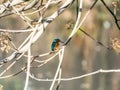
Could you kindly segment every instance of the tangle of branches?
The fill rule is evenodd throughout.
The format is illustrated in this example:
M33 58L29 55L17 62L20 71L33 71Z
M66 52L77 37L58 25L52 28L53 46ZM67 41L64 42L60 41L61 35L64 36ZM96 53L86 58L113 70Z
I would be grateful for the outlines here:
M56 90L58 90L60 85L60 82L63 81L67 81L71 80L80 79L88 76L93 75L100 73L110 73L115 72L113 73L120 72L120 70L103 70L101 69L94 72L88 73L87 74L69 78L61 78L62 72L62 67L61 67L64 55L64 51L65 51L68 44L74 36L78 30L80 31L91 39L95 42L109 50L111 49L109 47L104 45L103 43L98 41L95 39L90 35L85 30L81 29L81 27L86 19L87 17L98 2L101 2L110 14L113 19L114 19L117 29L120 30L119 20L116 16L116 9L113 10L115 11L112 11L106 3L105 0L93 0L93 2L84 16L84 17L81 18L81 15L84 7L83 6L83 0L76 0L77 3L75 7L76 7L77 14L76 17L77 18L71 33L70 34L61 46L57 52L47 51L47 53L45 53L38 55L32 55L32 51L31 46L36 43L36 42L46 30L47 26L57 18L62 13L68 8L75 3L75 0L63 0L65 1L59 0L50 0L46 1L42 0L8 0L6 3L5 1L0 4L0 18L3 18L12 15L16 15L22 19L25 23L27 27L23 29L19 30L12 30L0 29L0 49L5 52L9 53L10 50L14 51L6 57L0 60L0 68L1 68L5 65L10 62L13 62L5 68L1 73L0 71L0 79L3 79L12 77L24 72L26 73L26 79L25 83L24 90L27 90L28 85L29 81L29 78L31 78L38 81L50 81L51 85L49 90L53 90L53 89L56 83ZM56 57L57 56L59 56L59 62L57 66L56 72L53 79L43 79L35 77L30 70L32 68L39 68L45 65L50 61ZM10 35L11 34L16 34L18 33L29 33L28 37L24 39L24 41L17 47L14 42ZM27 61L28 62L24 63L23 67L19 67L21 68L21 70L15 73L10 74L5 76L5 72L6 74L16 63L20 61L23 56ZM49 9L50 5L54 5L52 6L58 5L59 3L60 7L50 15L46 17L45 16L46 13ZM40 16L38 18L32 19L28 16L33 15L34 15L37 14ZM36 60L39 58L44 57L48 57L46 56L51 56L45 60ZM35 62L36 62L40 65L35 66L32 64ZM116 7L116 3L113 3L114 8L117 8Z

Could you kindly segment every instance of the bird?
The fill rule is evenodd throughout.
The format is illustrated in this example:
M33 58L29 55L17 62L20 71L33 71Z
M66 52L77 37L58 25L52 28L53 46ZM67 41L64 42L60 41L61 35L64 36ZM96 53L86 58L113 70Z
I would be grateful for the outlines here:
M52 43L51 45L51 49L53 53L54 52L58 51L59 48L61 43L65 43L58 38L55 38Z

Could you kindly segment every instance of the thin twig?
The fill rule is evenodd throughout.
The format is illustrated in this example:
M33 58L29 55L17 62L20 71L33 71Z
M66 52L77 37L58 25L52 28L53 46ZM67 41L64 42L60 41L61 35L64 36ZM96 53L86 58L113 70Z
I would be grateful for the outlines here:
M60 51L58 52L62 54L61 55L57 69L57 71L56 72L53 80L49 90L53 90L54 85L56 80L59 73L60 68L63 60L64 50L65 47L62 47L62 51Z
M28 55L27 66L26 81L25 82L24 90L27 90L28 85L29 81L30 68L31 58L31 49L29 47L28 51Z
M19 59L18 59L16 60L11 64L9 65L11 66L6 67L8 68L4 70L0 75L0 79L9 78L13 76L15 76L19 74L27 69L27 65L26 67L27 63L23 66L21 70L16 73L9 75L5 76L1 76L8 71ZM37 56L30 56L31 59L32 57L31 64L32 66L32 63L37 60L35 59L41 57L48 55L50 54L48 53L44 53L46 54L42 54ZM55 56L59 54L59 53L58 51L55 55L48 59L44 61L45 63L41 65L41 66L45 64L55 57ZM32 67L30 68L35 68L40 67L40 65L38 66L33 66L35 67L31 66ZM60 49L60 51L61 51L61 50ZM26 57L26 56L25 55L25 57ZM28 56L27 57L28 59Z
M30 4L23 7L18 8L17 11L19 11L19 12L28 10L34 7L39 1L40 0L33 0ZM14 12L7 10L7 13L5 13L6 10L3 5L0 5L2 7L0 11L0 18L13 14ZM15 4L9 3L6 4L8 5L9 4L10 5L9 8L12 4L12 6ZM18 0L12 0L15 1L20 1ZM17 4L19 3L15 2L16 3L15 6ZM23 1L22 0L22 2L23 2Z
M0 77L5 73L14 65L16 65L14 64L18 61L17 60L12 63L4 70L0 73Z
M113 17L115 21L115 23L118 29L120 30L120 26L117 18L115 14L113 14L115 13L111 11L111 10L107 5L104 0L101 0L101 1L106 8L111 14Z
M80 2L80 6L77 19L76 23L73 29L73 30L68 38L64 44L65 45L67 45L69 43L73 36L79 29L89 14L91 10L95 5L97 2L97 0L93 2L92 6L90 8L85 15L81 21L79 25L79 23L81 15L82 9L82 0Z
M0 78L0 79L9 78L13 76L15 76L21 73L27 69L27 64L26 62L24 66L23 66L21 70L16 73L9 75L1 77ZM39 58L35 56L33 57L30 56L31 59L32 57L31 64L32 64L36 58ZM28 56L27 55L27 57L28 57Z
M15 30L11 29L13 30L0 29L0 32L8 32L15 33L19 33L32 32L34 30L32 29L28 29L24 30L20 29L22 30Z
M62 70L62 66L61 64L60 69L58 75L58 77L59 81L58 79L56 90L59 90L61 81L60 78L61 80ZM61 54L63 53L59 53L59 61L61 58Z
M79 30L91 39L100 45L108 49L109 51L110 48L106 46L101 42L98 41L89 34L82 29L80 27Z
M58 55L61 50L60 50L51 57L46 60L43 60L43 63L39 65L35 66L31 66L32 68L36 68L40 67L44 65L54 58L54 57ZM41 61L40 60L40 62L41 62Z
M112 69L108 70L100 69L99 70L86 74L84 74L82 75L69 78L65 77L67 78L62 78L59 80L63 81L67 81L78 80L79 79L88 77L94 75L101 73L107 73L105 74L110 73L120 73L120 69ZM46 82L50 81L50 82L54 80L52 79L41 79L37 78L34 76L30 74L30 77L35 80L40 81ZM57 82L59 79L56 79Z

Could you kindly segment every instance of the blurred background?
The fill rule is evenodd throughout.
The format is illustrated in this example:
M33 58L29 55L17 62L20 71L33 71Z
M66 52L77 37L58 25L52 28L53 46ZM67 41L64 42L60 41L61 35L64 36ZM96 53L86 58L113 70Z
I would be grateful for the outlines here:
M71 77L78 76L95 71L99 69L119 69L120 67L120 55L115 51L112 49L109 50L95 42L98 41L104 44L105 46L110 47L111 45L111 39L118 38L120 38L120 33L117 27L116 26L114 19L112 16L101 2L102 1L98 1L97 3L90 13L81 27L81 28L93 37L96 41L93 40L80 31L77 32L72 39L65 49L64 59L62 63L62 77L67 78ZM51 23L48 26L45 31L42 35L37 41L37 42L32 45L32 55L37 55L49 52L51 49L51 44L54 38L58 37L59 38L63 41L65 41L68 37L72 31L72 29L75 23L76 17L76 3L74 2L75 3L68 8L59 16ZM62 81L60 86L60 90L120 90L120 73L108 73L106 74L98 74L91 76L86 77L81 79L69 81ZM56 57L48 63L43 66L39 68L32 68L31 71L34 75L35 76L39 78L53 78L57 68L58 62L58 57ZM3 85L3 90L22 90L24 86L25 82L25 73L23 72L16 76L9 78L0 80L0 84ZM19 16L15 15L9 15L0 19L0 28L5 29L22 29L26 27L25 23ZM51 83L52 82L41 82L31 79L30 80L28 90L49 90ZM10 33L10 35L12 39L16 46L16 47L20 47L19 46L29 34L30 33ZM21 58L6 74L10 74L19 71L26 61L26 58ZM84 0L82 16L81 20L82 19L88 10L91 5L93 0ZM57 6L51 5L46 13L44 17L46 17L50 15L56 10L60 7L59 3ZM0 59L9 56L12 51L9 51L9 53L0 51ZM111 10L113 10L112 3L115 0L104 0ZM119 7L115 10L117 10L117 17L120 18L120 9ZM4 64L4 66L0 70L1 71L5 69L11 62ZM31 15L33 16L28 16L31 18L38 18L38 15ZM39 58L39 60L43 60L49 58L47 57L42 57L44 58ZM119 4L120 2L119 0L118 0Z

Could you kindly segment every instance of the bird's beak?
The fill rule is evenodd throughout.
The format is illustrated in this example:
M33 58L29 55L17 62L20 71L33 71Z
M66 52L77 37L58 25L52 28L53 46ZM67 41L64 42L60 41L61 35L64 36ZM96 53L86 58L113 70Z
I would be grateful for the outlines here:
M61 43L65 43L64 42L60 40Z

